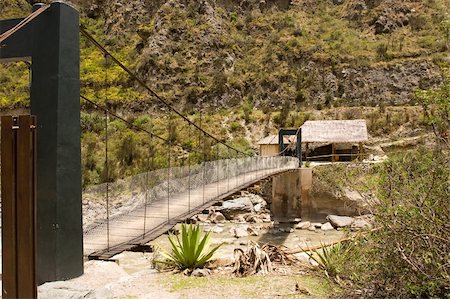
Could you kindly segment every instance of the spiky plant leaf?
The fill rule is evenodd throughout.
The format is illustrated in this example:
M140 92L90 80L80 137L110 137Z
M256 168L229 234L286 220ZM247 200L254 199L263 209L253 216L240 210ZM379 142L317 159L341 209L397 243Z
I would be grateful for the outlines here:
M172 264L181 269L191 269L201 267L212 258L213 254L219 249L222 244L220 244L209 250L210 236L210 232L206 233L202 236L199 224L193 227L191 223L188 227L186 224L182 224L181 233L181 237L177 235L169 235L169 241L172 249L171 253L165 253L164 255Z

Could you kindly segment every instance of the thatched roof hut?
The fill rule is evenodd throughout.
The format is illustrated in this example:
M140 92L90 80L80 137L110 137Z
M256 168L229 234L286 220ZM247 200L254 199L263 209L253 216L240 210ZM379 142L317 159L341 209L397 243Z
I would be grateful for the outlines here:
M278 145L279 139L278 140L279 136L277 135L270 135L268 136L263 138L256 143L259 145ZM286 144L290 143L290 141L288 137L284 136L283 141Z
M305 145L306 149L306 157L310 156L315 156L319 159L330 157L332 161L352 159L356 156L362 157L362 143L368 140L366 121L359 119L357 120L328 120L306 121L301 127L302 141ZM354 144L360 144L355 148Z
M357 120L327 120L307 121L301 126L302 132L302 142L306 142L310 143L314 142L327 143L358 143L368 141L368 136L366 122L367 121L359 119Z

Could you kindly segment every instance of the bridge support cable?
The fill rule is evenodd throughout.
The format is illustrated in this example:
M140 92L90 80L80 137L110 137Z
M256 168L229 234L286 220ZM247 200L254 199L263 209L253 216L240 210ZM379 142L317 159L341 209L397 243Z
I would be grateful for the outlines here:
M206 173L206 168L207 158L207 154L205 150L205 148L204 139L202 143L203 145L203 172L202 177L203 187L202 185L203 190L202 199L204 205L205 203L205 196L206 178L207 180Z
M216 162L216 187L217 197L219 197L220 193L219 183L220 179L220 164L219 149L219 145L220 144L216 143L216 158L215 156Z
M149 178L149 174L152 169L153 155L154 157L152 145L153 147L153 137L154 136L150 135L149 140L148 153L146 161L147 166L146 164L145 193L144 214L143 232L142 237L144 240L147 227L146 225L147 223L147 208L149 204L149 189L150 185Z
M188 156L188 210L190 213L191 209L191 154L190 150L191 150L189 147ZM191 142L191 126L189 123L188 128L188 142Z
M106 109L105 116L105 159L106 181L106 210L107 232L107 247L109 250L110 244L110 238L109 240L110 234L110 214L109 191L110 173L109 164L109 160L108 149L109 139L108 128L109 116L108 109ZM108 106L108 87L109 83L108 78L108 56L104 54L105 64L105 102Z
M113 55L94 38L91 34L87 32L85 27L82 25L80 25L80 32L95 46L105 55L108 55L114 63L115 63L124 71L134 80L165 106L171 111L177 115L186 122L190 124L197 129L201 131L208 137L230 148L232 147L220 140L214 136L210 133L198 126L187 117L180 112L171 105L168 101L164 99L157 93L151 88L140 78ZM238 151L242 153L244 152Z
M169 139L167 153L168 158L167 177L167 215L168 223L170 220L170 196L171 170L171 154L172 140L173 136L172 135L174 131L172 131L172 115L169 111L168 120L168 135L169 133L168 141Z
M227 147L226 152L227 150L226 165L227 181L227 192L231 191L230 190L230 178L229 167L230 157L231 159L230 152L230 151Z

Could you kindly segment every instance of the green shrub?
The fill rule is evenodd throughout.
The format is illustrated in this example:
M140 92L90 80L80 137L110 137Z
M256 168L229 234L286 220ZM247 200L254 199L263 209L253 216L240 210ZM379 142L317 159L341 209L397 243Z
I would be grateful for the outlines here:
M364 291L366 297L387 298L446 298L450 292L449 280L450 276L449 258L450 238L450 206L448 200L450 196L450 188L449 181L450 173L448 153L428 150L423 148L395 155L380 168L379 192L378 196L380 201L376 213L376 218L378 229L367 238L367 242L355 247L354 258L348 260L346 275Z
M450 176L449 159L445 153L422 149L395 157L385 164L381 183L384 187L380 195L381 199L377 220L381 226L378 236L380 241L379 248L380 265L388 291L391 287L393 292L401 292L397 287L402 285L404 291L419 297L442 296L450 291L449 285L450 271L448 264L450 241L450 206L448 200L450 196L450 188L448 180Z
M381 43L377 45L376 50L377 57L381 60L386 60L390 58L390 56L388 52L388 44L386 43Z
M249 123L251 120L251 115L254 108L253 103L253 99L250 97L246 99L243 104L242 107L244 115L244 119L246 123Z
M230 123L230 131L232 132L236 132L241 129L242 129L242 127L240 123L238 122L234 122Z
M203 267L212 257L215 252L220 248L221 244L209 249L210 237L210 232L205 233L202 238L199 224L193 227L190 223L188 228L186 224L182 224L181 237L177 235L169 235L168 239L171 245L171 253L165 253L164 255L169 261L169 263L180 269L193 269Z

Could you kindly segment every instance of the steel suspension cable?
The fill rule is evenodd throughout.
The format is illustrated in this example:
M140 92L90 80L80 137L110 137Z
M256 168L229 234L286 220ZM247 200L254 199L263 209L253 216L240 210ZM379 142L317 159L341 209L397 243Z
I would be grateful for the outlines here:
M109 182L110 178L109 176L108 141L108 125L109 111L110 110L106 109L105 114L105 122L106 120L105 127L105 158L106 180L106 209L107 231L107 248L109 251L110 243L110 228L109 217L110 213L109 208ZM107 106L108 100L108 58L105 54L106 69L105 70L105 84L106 88L105 97L105 102Z
M167 178L168 176L167 183L167 218L169 222L170 220L170 182L171 170L170 172L171 164L171 155L172 135L171 137L172 131L171 122L172 116L170 112L169 111L168 126L168 143L168 149L167 153L168 155L168 159Z
M7 39L13 35L15 33L33 20L50 7L49 5L45 5L33 12L13 27L10 29L1 34L0 35L0 48L4 46L1 44Z
M114 113L109 109L103 106L96 103L85 96L80 94L80 98L99 109L105 112L108 112L109 116L113 116L113 117L118 119L125 123L130 127L147 134L160 140L166 143L168 143L168 139L167 139L152 132L140 126L134 124L122 117ZM178 143L174 145L181 146L183 145L179 143ZM195 149L191 149L192 152L196 152L198 153Z
M107 55L123 70L127 73L137 82L152 95L172 111L178 115L187 122L214 140L224 145L229 148L233 149L247 156L247 154L232 147L224 142L220 140L191 121L184 115L176 109L168 102L165 100L157 93L152 89L140 78L133 72L122 63L105 48L89 33L86 30L85 25L80 25L80 32L90 41L102 52Z
M190 151L188 151L188 210L190 213L191 209L191 166ZM191 142L191 126L189 123L188 130L188 141Z
M144 239L146 231L147 210L148 200L149 181L150 163L150 157L152 154L152 149L153 137L154 136L150 135L150 139L149 150L147 158L146 177L146 184L145 195L144 214L144 218L143 233L142 238Z

